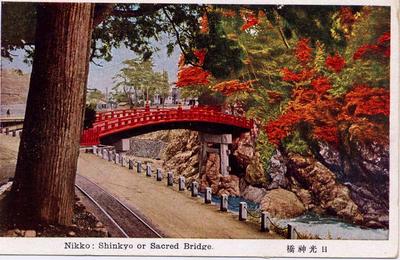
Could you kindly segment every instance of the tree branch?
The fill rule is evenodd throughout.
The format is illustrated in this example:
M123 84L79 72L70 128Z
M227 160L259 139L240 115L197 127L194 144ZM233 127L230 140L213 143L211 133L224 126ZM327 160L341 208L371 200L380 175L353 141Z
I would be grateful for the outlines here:
M135 10L119 10L115 9L112 11L112 15L124 17L137 17L142 16L149 15L163 8L166 5L156 4L147 4L145 5L141 5L139 9Z
M105 4L101 3L99 3L95 5L94 13L93 26L94 27L96 27L98 25L107 17L112 13L114 6L114 4L110 3Z
M177 28L176 29L176 24L174 23L172 18L170 16L163 6L163 8L162 9L164 14L171 24L171 25L174 30L178 45L181 51L184 56L186 61L187 61L187 52L186 52L180 39L180 34ZM193 66L200 67L202 67L189 61L188 63Z

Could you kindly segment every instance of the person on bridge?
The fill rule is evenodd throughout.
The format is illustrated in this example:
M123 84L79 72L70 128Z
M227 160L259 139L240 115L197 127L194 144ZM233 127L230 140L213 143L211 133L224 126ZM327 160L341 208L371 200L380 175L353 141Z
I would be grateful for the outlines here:
M7 109L6 113L8 117L9 117L11 113L10 114L10 109Z

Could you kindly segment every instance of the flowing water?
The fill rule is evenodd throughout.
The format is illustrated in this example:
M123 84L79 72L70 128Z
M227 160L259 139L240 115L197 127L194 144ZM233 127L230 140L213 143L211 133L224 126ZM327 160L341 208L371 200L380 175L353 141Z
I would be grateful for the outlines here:
M384 240L388 239L388 235L389 233L388 229L377 229L367 228L345 222L337 218L329 216L320 216L316 214L311 213L307 213L299 217L291 219L278 220L276 223L281 226L285 226L289 223L297 229L299 233L316 235L323 239L340 239L363 240Z
M377 229L367 228L352 224L331 216L321 216L314 213L307 213L296 218L288 219L272 219L275 224L283 228L290 224L295 227L300 234L308 234L319 237L322 239L337 239L360 240L384 240L388 239L389 229ZM259 211L259 204L245 199L241 197L234 197L230 196L228 200L228 208L230 211L237 212L239 211L239 202L246 202L249 211ZM219 205L220 201L219 196L212 196L212 202ZM205 195L200 192L201 197Z

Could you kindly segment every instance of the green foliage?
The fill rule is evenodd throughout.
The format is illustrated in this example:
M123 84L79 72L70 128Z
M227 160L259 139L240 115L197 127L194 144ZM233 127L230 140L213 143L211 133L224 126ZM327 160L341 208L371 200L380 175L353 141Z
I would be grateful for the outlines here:
M125 67L121 69L119 73L114 76L114 81L116 84L112 87L114 100L115 99L120 102L128 102L130 106L138 106L140 97L142 101L153 98L155 94L165 97L169 94L168 74L165 72L153 72L153 65L151 60L144 61L140 59L133 59L131 60L127 60L123 62Z
M330 79L333 83L333 87L329 92L335 96L341 96L351 89L355 83L359 84L363 84L374 87L384 87L388 89L390 85L390 61L381 54L377 55L372 55L366 58L356 60L352 59L354 54L360 46L376 44L377 39L385 32L390 32L390 8L386 7L364 7L357 15L357 19L353 27L352 32L348 40L347 47L344 52L344 56L347 62L346 66L340 74L334 74L330 75Z
M89 104L85 106L84 124L84 129L87 129L92 128L94 121L95 123L96 115L96 111L95 109L96 105L94 104Z
M2 38L1 47L1 56L13 60L12 52L18 49L25 49L31 58L32 50L29 46L33 46L34 41L36 26L35 20L36 16L36 7L37 3L29 2L31 3L13 2L1 2L1 40Z
M297 153L303 155L304 155L308 154L310 150L308 145L306 141L302 139L299 131L294 131L291 135L287 137L283 140L282 144L286 151L289 152Z
M268 143L268 138L264 131L261 131L257 138L256 145L256 149L259 153L260 155L260 159L262 163L265 173L267 173L269 169L270 165L270 160L275 150L275 148L269 141ZM266 179L270 179L268 175Z
M87 103L92 104L97 104L100 100L104 100L105 99L105 95L99 90L97 89L93 89L95 90L88 90L87 94L87 98L86 99Z

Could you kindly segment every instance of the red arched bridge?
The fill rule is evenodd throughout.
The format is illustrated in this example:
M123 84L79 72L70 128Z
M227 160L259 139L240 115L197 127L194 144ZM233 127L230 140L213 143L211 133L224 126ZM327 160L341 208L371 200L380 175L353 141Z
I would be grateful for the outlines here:
M236 116L222 112L218 107L204 106L195 106L197 107L184 108L180 107L176 108L152 108L121 110L97 113L95 121L92 128L84 130L82 135L80 145L85 146L97 145L101 143L110 144L117 140L154 131L168 129L188 129L210 133L232 133L232 134L250 131L253 126L253 121L240 116Z

